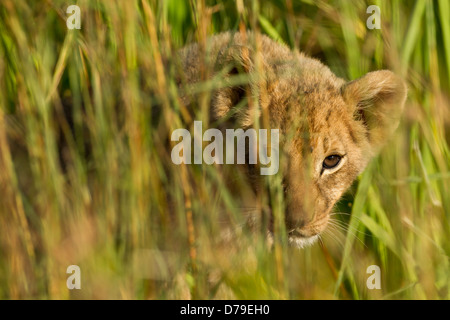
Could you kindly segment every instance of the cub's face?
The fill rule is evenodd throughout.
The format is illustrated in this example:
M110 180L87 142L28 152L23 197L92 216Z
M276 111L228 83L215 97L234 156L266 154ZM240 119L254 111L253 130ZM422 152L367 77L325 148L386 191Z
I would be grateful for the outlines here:
M355 118L350 105L344 99L339 88L331 86L319 86L314 90L303 90L302 98L292 99L289 106L285 110L285 115L278 124L273 122L274 127L281 127L281 157L283 180L286 204L285 220L290 242L295 245L302 246L315 240L326 227L333 207L363 169L372 155L372 151L368 139L367 132L362 121Z
M392 134L398 125L406 98L406 87L403 81L391 72L386 70L371 72L356 80L347 82L337 77L325 66L318 61L296 53L264 36L260 40L260 51L256 54L249 45L251 41L237 33L220 35L211 40L211 60L218 74L233 76L239 73L247 74L248 85L222 87L213 94L211 102L211 119L223 121L226 127L279 129L279 164L284 188L286 229L289 234L290 243L300 246L310 243L325 229L334 206L346 190L364 169L371 158L376 155L385 142ZM184 50L181 55L186 81L193 82L200 80L201 53L196 45ZM264 184L253 176L258 170L249 170L249 180L255 191L261 190Z
M291 81L288 86L280 82L273 87L267 106L271 120L271 127L280 128L280 160L286 204L285 220L290 243L301 247L314 241L326 227L334 206L355 179L364 169L369 161L378 151L397 126L406 96L406 88L402 81L389 71L372 72L353 82L347 83L325 79L315 83L301 82L296 84Z
M406 97L406 85L390 71L379 71L370 73L360 79L347 83L331 74L328 69L324 69L328 74L293 76L283 79L275 76L272 81L264 84L265 97L259 99L261 110L256 111L256 117L263 117L265 109L269 119L270 129L280 129L279 153L280 157L280 170L278 174L282 174L285 203L285 221L290 243L301 247L313 242L326 227L335 204L397 127ZM224 101L235 103L233 88L219 92L215 98L216 110L229 110ZM252 126L251 119L255 118L255 111L248 107L247 112L237 112L237 120L245 129ZM262 179L250 179L255 183ZM254 189L261 189L261 184Z

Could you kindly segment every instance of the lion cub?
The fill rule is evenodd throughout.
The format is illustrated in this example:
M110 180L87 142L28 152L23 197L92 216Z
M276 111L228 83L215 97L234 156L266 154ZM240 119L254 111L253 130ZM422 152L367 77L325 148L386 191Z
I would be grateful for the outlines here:
M195 43L178 52L183 71L179 83L191 84L221 76L225 82L241 75L247 75L248 83L235 86L230 82L213 92L210 102L210 118L217 123L221 123L221 128L236 128L249 129L257 124L272 129L279 129L279 151L282 170L278 174L282 175L285 203L285 221L290 243L301 247L314 241L325 228L335 204L397 127L407 95L406 84L389 70L371 72L360 78L349 82L337 77L323 64L274 41L263 35L257 36L252 33L224 33L210 38L205 47ZM248 169L247 175L255 193L262 188L262 180L252 176L259 171ZM182 99L185 105L191 105L195 95L187 93Z

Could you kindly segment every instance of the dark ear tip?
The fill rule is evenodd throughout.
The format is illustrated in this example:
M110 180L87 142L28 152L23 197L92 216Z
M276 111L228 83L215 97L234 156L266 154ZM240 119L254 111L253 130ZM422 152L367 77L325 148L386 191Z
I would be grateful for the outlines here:
M407 90L407 86L405 81L399 76L393 72L389 70L380 70L378 71L370 72L365 76L371 77L375 84L381 86L384 90L389 91L395 92L399 96L406 98Z
M368 73L362 77L348 83L343 86L342 90L344 98L348 101L352 101L369 102L375 98L382 99L386 102L391 103L398 103L402 104L405 102L407 94L407 86L405 81L399 76L389 70L379 70Z

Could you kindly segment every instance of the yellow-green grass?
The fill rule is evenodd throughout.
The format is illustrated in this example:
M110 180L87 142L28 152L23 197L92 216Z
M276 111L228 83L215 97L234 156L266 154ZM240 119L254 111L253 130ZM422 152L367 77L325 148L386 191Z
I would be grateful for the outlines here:
M160 0L150 1L76 1L81 10L81 30L67 30L67 1L2 0L0 8L0 299L42 299L93 298L153 299L180 298L215 299L450 299L450 178L448 145L450 76L450 5L446 0L388 1L214 1ZM173 74L173 53L184 44L199 41L219 32L239 29L260 32L323 61L339 76L352 80L370 71L385 68L395 71L406 79L409 89L405 112L398 131L336 207L335 223L323 237L322 243L302 250L288 247L283 237L278 236L272 249L267 246L262 234L244 233L239 247L218 245L214 240L221 226L217 222L218 212L223 209L237 222L244 216L215 168L207 166L169 167L170 155L166 142L173 129L181 127L187 121ZM278 235L283 234L282 207L277 177L272 177L268 190L274 204ZM73 264L81 267L81 290L68 290L66 268ZM372 3L381 8L381 29L368 30L366 9ZM205 110L212 90L221 84L215 80L198 85L200 110ZM377 264L381 270L381 289L368 290L366 268ZM62 111L66 101L71 101L71 117ZM204 120L205 111L195 116Z

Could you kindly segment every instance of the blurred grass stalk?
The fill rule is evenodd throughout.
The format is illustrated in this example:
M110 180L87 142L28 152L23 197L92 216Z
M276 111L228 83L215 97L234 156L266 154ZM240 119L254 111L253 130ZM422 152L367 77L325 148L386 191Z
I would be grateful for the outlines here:
M363 1L212 1L199 0L135 1L80 1L82 30L66 30L65 1L30 2L23 0L2 0L0 15L0 299L37 298L251 298L450 299L449 158L448 140L450 75L450 10L447 0L374 1L381 8L382 30L370 30L365 27L367 2ZM324 238L324 245L297 251L278 241L273 252L269 252L262 241L253 241L247 235L248 249L235 251L215 246L212 240L221 226L214 222L223 207L237 224L242 216L221 178L213 168L184 167L168 172L163 165L171 161L165 142L172 130L192 121L180 101L173 70L164 71L163 65L182 45L195 41L205 43L207 37L220 31L246 29L263 32L276 40L320 58L340 76L351 80L377 68L389 68L403 75L409 83L409 97L404 118L396 136L362 176L349 201L343 200L337 209L351 211L351 216L340 215L340 223L349 223L344 231L334 230L334 236ZM65 269L72 264L80 265L82 273L82 291L67 291ZM380 265L382 273L382 290L368 290L366 268L373 264ZM199 87L202 112L196 116L203 119L214 83L206 82ZM66 100L73 102L69 118L62 112ZM271 187L271 197L280 202L276 180ZM157 105L162 107L156 116L151 108ZM62 166L59 149L63 141ZM175 212L175 219L168 218L168 212ZM168 203L168 192L176 202Z

